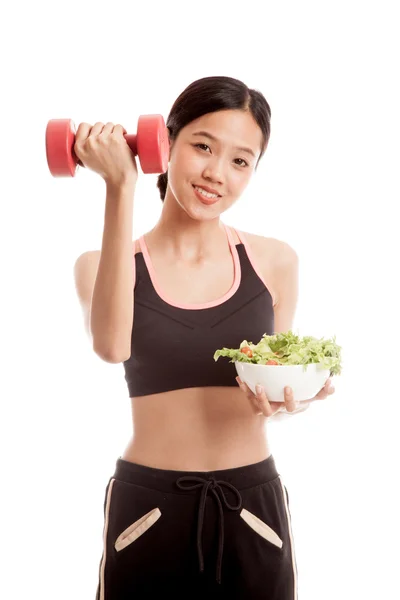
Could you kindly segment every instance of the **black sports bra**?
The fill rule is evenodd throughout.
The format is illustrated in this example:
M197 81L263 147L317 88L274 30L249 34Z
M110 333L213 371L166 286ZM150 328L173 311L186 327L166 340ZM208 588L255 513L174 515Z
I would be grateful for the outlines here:
M243 233L235 230L241 242L236 245L229 227L224 225L234 263L234 280L230 289L219 299L205 303L191 304L177 303L169 299L157 283L157 278L143 235L138 239L142 251L135 254L134 319L131 337L131 357L123 363L130 397L144 396L176 389L211 386L237 386L235 365L229 362L230 358L220 357L216 362L212 356L218 348L238 348L243 339L258 344L264 333L271 335L274 330L273 298L254 260L251 250Z

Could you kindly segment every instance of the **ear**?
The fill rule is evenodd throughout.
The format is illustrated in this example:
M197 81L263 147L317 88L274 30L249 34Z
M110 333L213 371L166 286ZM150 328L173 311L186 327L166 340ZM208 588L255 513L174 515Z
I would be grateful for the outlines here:
M168 162L170 162L171 158L171 154L174 143L174 139L173 141L171 135L171 130L168 126L167 128L168 132L169 144L169 157Z

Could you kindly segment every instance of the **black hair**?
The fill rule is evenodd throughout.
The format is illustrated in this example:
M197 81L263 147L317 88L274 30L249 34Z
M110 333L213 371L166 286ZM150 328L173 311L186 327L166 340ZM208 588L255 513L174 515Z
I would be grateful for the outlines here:
M262 93L255 89L250 89L240 80L224 76L212 76L199 79L190 84L176 99L170 111L166 124L169 131L169 137L171 142L175 140L181 129L193 121L208 113L224 110L237 109L250 112L262 131L263 139L261 153L257 162L256 168L267 147L270 135L271 108ZM168 171L158 176L157 185L160 192L161 200L164 201L168 182Z

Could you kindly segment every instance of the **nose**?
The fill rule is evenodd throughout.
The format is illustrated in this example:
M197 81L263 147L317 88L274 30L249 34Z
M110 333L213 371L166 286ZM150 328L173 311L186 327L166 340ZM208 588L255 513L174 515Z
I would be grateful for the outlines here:
M222 164L221 160L216 159L211 161L211 160L207 162L207 165L204 169L203 173L203 177L208 180L222 185L224 180Z

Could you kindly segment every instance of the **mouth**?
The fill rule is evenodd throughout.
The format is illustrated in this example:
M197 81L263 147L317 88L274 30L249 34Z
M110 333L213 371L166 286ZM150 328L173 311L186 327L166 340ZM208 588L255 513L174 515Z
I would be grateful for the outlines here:
M199 191L200 186L198 186L192 185L192 186L197 197L203 204L210 205L214 204L223 196L217 195L215 198L215 195L210 196L210 194L207 196L203 194L203 193Z

